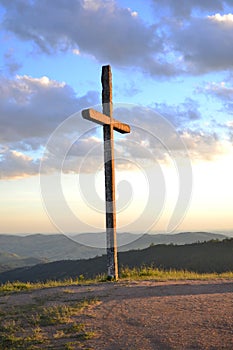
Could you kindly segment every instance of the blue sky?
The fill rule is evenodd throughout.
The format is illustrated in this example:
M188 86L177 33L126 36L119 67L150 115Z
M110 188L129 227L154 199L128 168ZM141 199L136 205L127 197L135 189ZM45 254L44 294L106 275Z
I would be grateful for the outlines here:
M127 136L116 136L116 173L118 185L118 231L138 232L203 231L227 231L233 233L232 210L233 187L232 183L233 99L233 13L232 0L187 1L183 0L115 1L65 0L0 0L1 40L0 52L0 127L1 131L0 176L1 197L0 201L1 233L69 232L92 232L104 230L104 201L102 129L81 119L80 110L101 104L101 90L100 77L102 65L110 64L112 68L114 109L117 117L131 125L133 131Z

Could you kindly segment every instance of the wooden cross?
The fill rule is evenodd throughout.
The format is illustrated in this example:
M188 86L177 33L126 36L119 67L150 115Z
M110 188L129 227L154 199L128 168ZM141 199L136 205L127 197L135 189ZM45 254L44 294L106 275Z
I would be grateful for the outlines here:
M101 79L102 85L102 106L103 114L93 109L87 109L82 111L83 118L94 122L103 126L104 142L104 153L105 175L105 191L106 213L106 224L107 246L107 263L108 279L118 279L117 243L116 234L116 216L115 193L115 179L114 156L114 130L123 133L130 133L130 126L114 119L113 120L112 113L113 108L112 103L112 77L110 64L102 67L102 75Z

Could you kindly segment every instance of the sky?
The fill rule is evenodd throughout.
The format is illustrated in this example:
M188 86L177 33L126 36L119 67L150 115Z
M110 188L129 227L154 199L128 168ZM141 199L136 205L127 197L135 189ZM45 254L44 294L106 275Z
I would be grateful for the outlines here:
M198 231L226 232L233 236L232 202L233 194L233 147L233 0L150 0L146 1L134 0L55 0L0 0L0 158L0 201L1 233L62 233L101 232L105 230L104 173L102 127L81 118L81 110L94 107L101 112L101 66L111 64L113 79L113 96L114 118L131 125L131 133L126 135L115 134L115 145L117 196L117 226L119 232L144 233Z

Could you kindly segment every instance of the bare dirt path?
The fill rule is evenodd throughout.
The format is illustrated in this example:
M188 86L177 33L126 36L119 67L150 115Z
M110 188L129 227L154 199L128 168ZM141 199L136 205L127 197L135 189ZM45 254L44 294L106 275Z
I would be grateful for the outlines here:
M138 282L118 284L105 286L95 291L102 303L86 314L85 322L91 330L95 332L97 337L87 343L94 349L99 350L135 350L176 349L181 350L202 349L233 349L233 281L213 281L205 282L201 281L179 282L149 282L142 281Z
M62 293L62 298L58 302L64 302L86 298L97 298L99 302L83 310L77 317L77 322L84 323L88 331L96 333L94 337L85 341L81 346L77 345L74 349L113 350L154 350L158 349L169 350L173 349L182 350L206 349L210 350L223 349L233 350L233 280L213 280L211 281L171 281L167 282L147 281L106 283L84 286L76 286L53 288L34 291L2 297L0 299L7 301L12 305L29 303L36 298L45 298L52 299L53 295ZM63 293L68 288L70 292Z

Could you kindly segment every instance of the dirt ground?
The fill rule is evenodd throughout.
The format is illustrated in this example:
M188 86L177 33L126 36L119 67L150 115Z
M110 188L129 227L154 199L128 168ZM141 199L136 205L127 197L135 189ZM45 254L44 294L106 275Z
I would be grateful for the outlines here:
M94 337L85 341L85 349L104 350L154 350L158 349L169 350L173 349L182 350L207 349L211 350L218 349L233 350L233 280L213 280L211 281L173 281L165 282L147 281L106 283L84 286L74 286L68 287L72 293L65 293L65 298L76 300L86 297L90 298L95 297L100 301L92 306L83 310L78 316L78 322L84 323L88 331L96 333ZM60 292L63 287L46 290L33 291L27 295L23 293L7 296L8 300L11 304L18 303L30 302L29 298L35 298L35 292L38 297Z
M233 281L189 282L141 282L119 284L95 287L102 303L86 315L85 322L99 337L89 341L89 345L98 350L115 350L126 349L130 350L155 349L186 349L233 349Z

